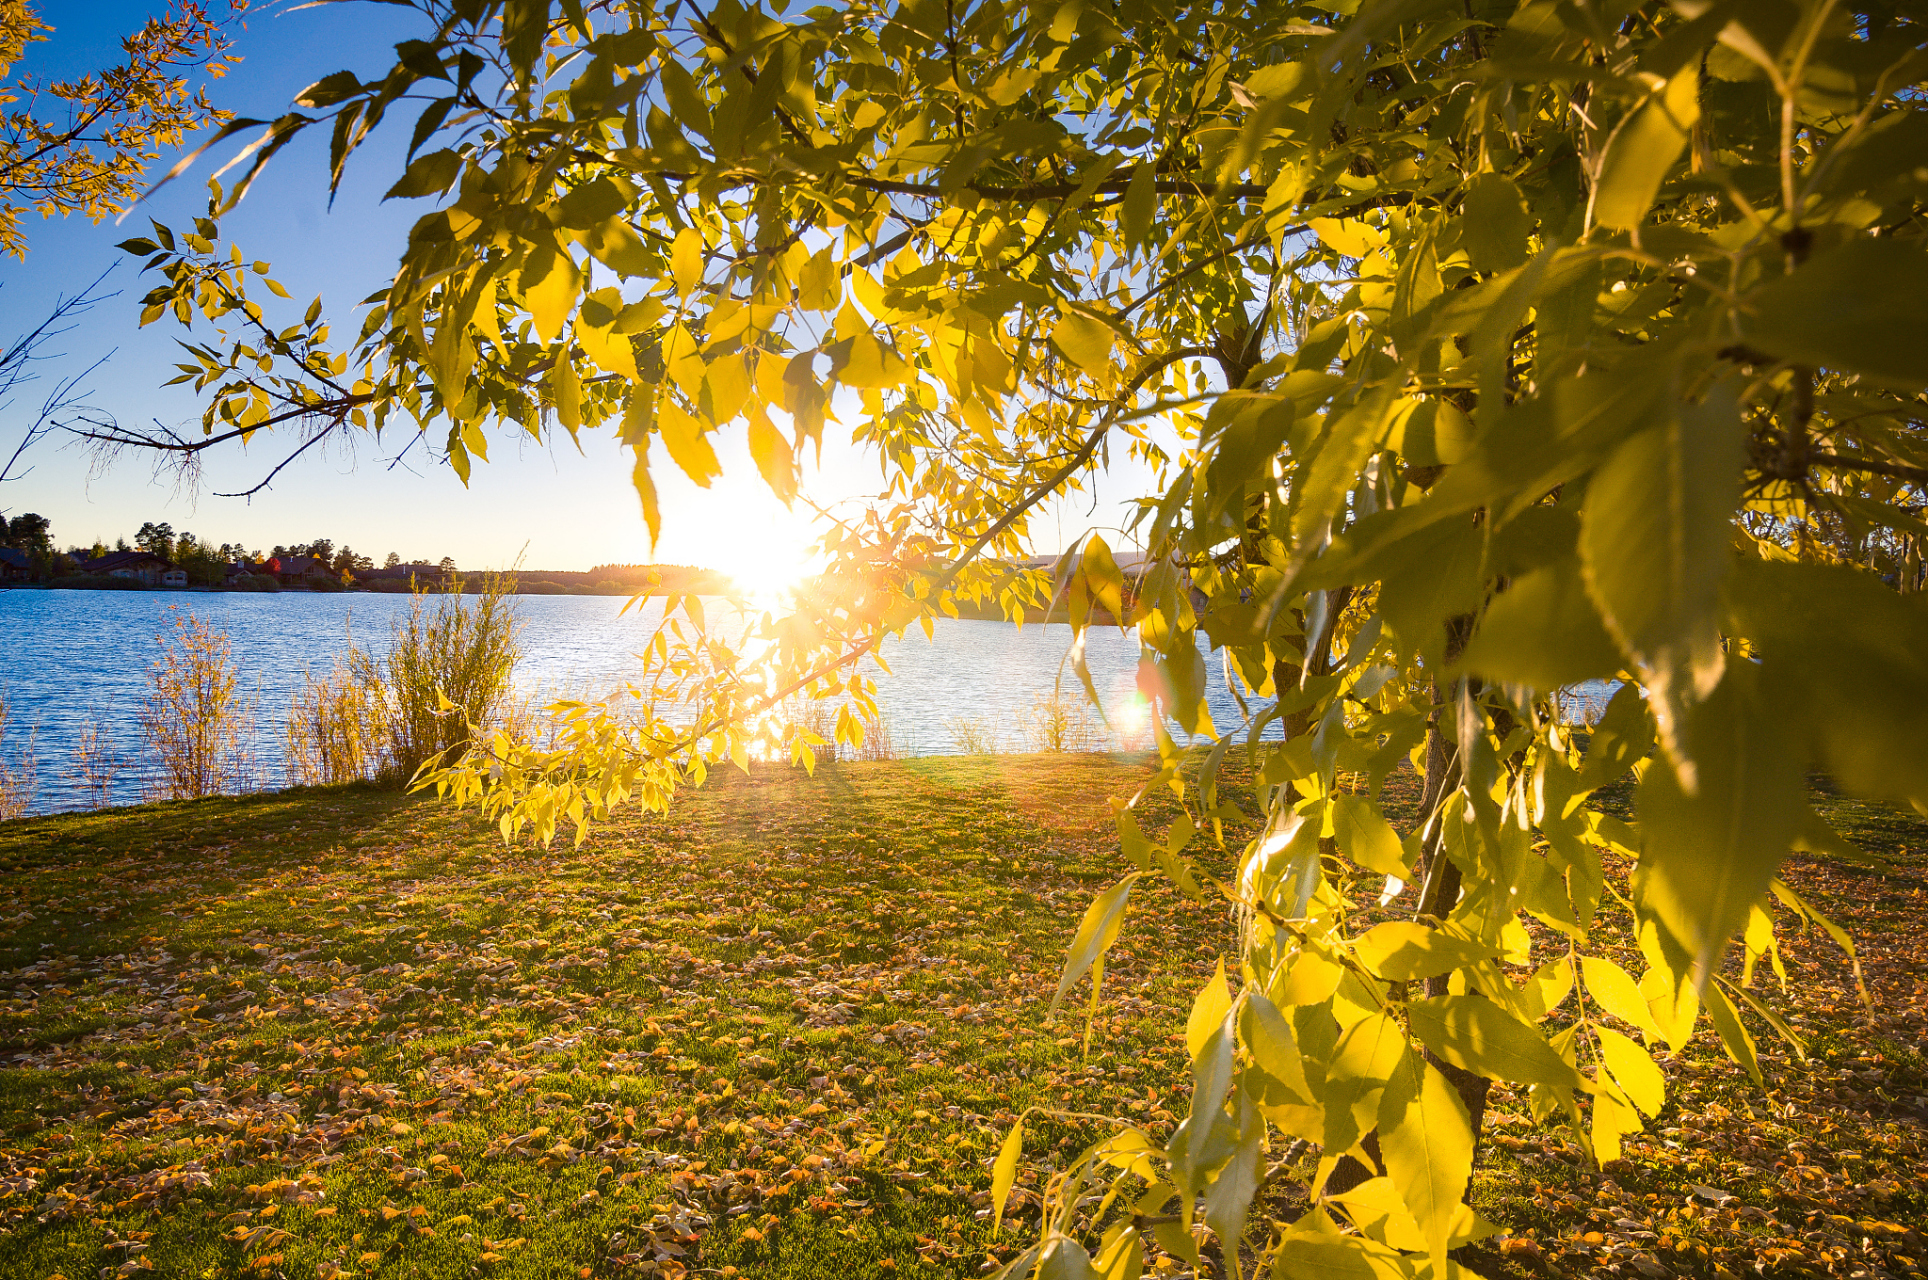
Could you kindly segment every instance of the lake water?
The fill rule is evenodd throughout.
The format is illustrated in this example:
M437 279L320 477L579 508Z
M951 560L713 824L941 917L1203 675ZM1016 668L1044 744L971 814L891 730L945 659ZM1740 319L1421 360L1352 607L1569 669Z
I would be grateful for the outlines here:
M282 743L289 701L307 671L326 673L349 638L370 649L385 644L393 621L410 607L407 595L287 593L281 594L0 590L0 676L13 710L4 750L14 760L32 730L38 770L35 810L84 808L83 792L70 776L70 760L84 725L95 723L120 751L139 761L138 717L147 693L147 673L172 606L187 610L227 631L255 706L254 748L258 786L284 786ZM880 678L879 704L895 751L906 755L951 753L959 749L954 720L962 716L1000 731L1002 750L1029 750L1020 728L1062 675L1065 694L1079 696L1078 679L1064 663L1071 633L1066 625L1015 627L999 622L938 620L933 641L916 632L884 651L891 674ZM637 671L633 655L654 627L655 610L622 614L623 598L527 596L514 601L524 625L517 683L523 693L601 696ZM1089 723L1094 746L1139 747L1148 743L1142 715L1132 716L1138 653L1136 637L1113 628L1088 633L1086 662L1118 732L1106 742L1094 716ZM1220 729L1234 729L1242 719L1218 661L1208 659L1210 705ZM120 804L142 799L149 775L135 764L115 782L113 799Z

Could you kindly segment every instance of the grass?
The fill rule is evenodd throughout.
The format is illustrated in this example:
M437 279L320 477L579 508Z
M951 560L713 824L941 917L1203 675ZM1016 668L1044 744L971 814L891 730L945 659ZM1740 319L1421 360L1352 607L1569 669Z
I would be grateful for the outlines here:
M1091 1056L1081 1055L1077 1023L1042 1016L1077 913L1120 869L1103 797L1131 790L1144 766L1108 756L925 759L722 776L667 816L602 827L581 850L507 850L474 815L357 785L0 823L0 1274L43 1280L152 1270L165 1276L977 1275L1036 1223L990 1238L987 1166L1011 1118L1028 1104L1128 1112L1165 1134L1187 1095L1179 1014L1233 936L1226 911L1147 883L1112 961ZM1788 940L1789 991L1761 995L1805 1024L1814 1063L1771 1058L1765 1094L1743 1079L1708 1038L1669 1063L1670 1107L1614 1168L1594 1171L1504 1093L1474 1191L1481 1212L1522 1232L1474 1267L1513 1275L1832 1274L1866 1280L1922 1270L1923 1173L1923 827L1873 807L1828 801L1835 823L1898 861L1895 876L1800 865L1795 883L1859 934L1874 1010L1861 1007L1840 956L1820 937ZM1031 1125L1023 1186L1096 1132Z

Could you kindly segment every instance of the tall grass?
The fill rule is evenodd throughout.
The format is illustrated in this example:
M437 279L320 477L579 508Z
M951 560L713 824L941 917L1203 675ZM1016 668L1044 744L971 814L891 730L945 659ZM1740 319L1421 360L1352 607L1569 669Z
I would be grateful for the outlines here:
M240 687L239 666L227 633L176 607L169 607L172 633L156 636L161 652L148 669L148 700L139 717L144 740L160 770L152 789L158 796L174 799L201 798L240 788L251 780L247 744L253 721L253 704Z
M352 657L365 657L351 647L348 656L337 657L332 671L321 677L309 671L293 695L285 731L284 769L289 786L348 782L376 777L381 772L386 753L383 721L384 697L379 680L370 680L369 663L352 661Z
M1101 750L1105 743L1102 727L1083 698L1054 689L1049 693L1039 693L1025 715L1021 726L1025 742L1034 753L1087 752Z
M100 721L95 709L90 707L70 751L67 766L68 778L74 790L84 797L90 810L108 807L115 779L132 763L127 754L117 747Z
M806 731L821 743L814 750L818 763L843 761L887 761L899 759L904 755L903 745L881 710L861 716L862 741L855 745L837 740L838 703L807 699L796 699L781 708L780 717L787 726Z
M416 589L408 615L395 623L387 651L378 654L350 643L327 676L308 675L292 699L286 734L287 775L291 784L374 780L405 787L422 769L448 763L468 748L473 734L486 736L503 727L526 732L534 729L530 708L513 697L512 678L519 651L520 623L513 610L514 579L490 575L477 595L465 597L460 579L437 591Z
M38 779L38 763L36 747L38 725L28 728L24 744L16 750L10 748L9 739L12 717L12 707L6 686L0 683L0 820L24 815L35 793Z
M970 756L998 754L1002 747L1002 739L989 720L959 714L947 717L944 722L958 754Z

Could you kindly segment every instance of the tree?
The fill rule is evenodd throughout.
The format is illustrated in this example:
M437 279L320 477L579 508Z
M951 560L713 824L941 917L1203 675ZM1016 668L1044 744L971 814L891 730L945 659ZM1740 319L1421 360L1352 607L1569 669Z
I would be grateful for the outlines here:
M0 516L0 543L13 548L25 551L51 551L53 544L51 536L51 521L38 513L27 512L8 520Z
M28 246L21 219L28 208L46 217L78 212L95 221L129 210L139 196L146 165L209 123L228 120L233 114L213 107L205 87L192 88L188 74L197 71L218 79L238 58L230 54L231 38L224 21L193 0L175 4L122 41L125 63L77 80L48 82L27 75L4 80L33 43L44 41L51 28L25 0L0 0L0 105L21 104L0 116L0 250L24 259ZM246 8L244 0L229 6L236 15Z
M397 552L391 551L384 558L382 568L394 568L401 564L401 560Z
M186 457L291 421L301 443L413 418L464 478L497 432L619 431L652 533L663 456L701 486L720 472L715 436L740 431L774 492L793 494L796 457L844 404L885 471L874 509L827 535L824 588L727 645L675 594L643 680L678 717L635 722L576 708L555 752L497 735L436 778L440 789L548 840L560 814L657 805L764 734L808 764L819 741L773 714L795 698L844 701L838 737L856 737L872 691L858 664L887 636L971 602L1020 616L1048 596L1048 574L1019 572L1032 513L1129 455L1154 473L1131 530L1153 557L1129 611L1166 717L1205 734L1203 645L1244 683L1255 713L1199 757L1159 726L1157 776L1188 808L1174 829L1148 833L1121 796L1119 838L1132 870L1096 899L1073 939L1058 996L1093 983L1143 875L1231 897L1244 920L1236 956L1198 995L1187 1026L1196 1088L1169 1143L1125 1125L1052 1176L1041 1235L1009 1271L1130 1275L1143 1231L1187 1255L1201 1219L1233 1274L1240 1240L1284 1273L1436 1275L1476 1225L1461 1210L1490 1081L1509 1081L1603 1161L1665 1101L1654 1048L1680 1049L1704 1013L1728 1052L1759 1078L1745 1006L1800 1046L1728 961L1731 938L1758 957L1781 922L1813 914L1775 875L1790 850L1853 855L1805 802L1810 768L1858 794L1928 807L1919 709L1928 695L1928 609L1890 586L1928 484L1923 16L1914 5L1569 5L1369 0L1348 16L1310 7L910 3L803 11L420 3L435 31L378 80L331 74L262 132L243 181L213 198L191 241L165 227L126 246L161 276L143 315L212 324L190 373L208 397L201 438L110 435ZM430 97L393 197L435 199L351 345L333 344L320 305L271 321L217 222L265 160L309 127L335 129L331 176L405 94ZM1072 626L1122 608L1123 576L1097 532L1068 569ZM1234 748L1252 761L1262 833L1239 849L1221 843L1238 806L1218 772ZM1426 775L1418 827L1395 831L1378 801L1383 779L1410 756ZM1556 715L1559 690L1595 678L1621 686L1590 734ZM1280 1231L1255 1226L1255 1196L1283 1179L1304 1185L1314 1207ZM1605 953L1599 932L1628 902L1646 970L1638 979ZM1022 1120L993 1167L995 1215L1023 1154ZM1632 773L1638 822L1609 814L1592 797ZM1638 860L1609 895L1604 851ZM1531 948L1522 912L1567 942Z
M139 550L164 559L173 559L176 540L170 523L157 523L149 521L143 523L135 535L134 544Z
M230 119L188 82L191 71L218 78L233 61L228 28L197 3L180 3L121 42L126 59L121 65L77 80L48 82L29 75L9 76L31 46L52 30L25 0L0 0L0 171L0 250L23 259L28 247L22 219L29 208L45 218L79 211L96 221L128 210L139 195L145 165L207 124ZM93 431L111 426L111 420L87 406L86 382L99 362L80 373L61 379L0 465L0 482L21 477L19 468L29 449L70 417ZM0 354L0 403L32 378L31 365L49 355L43 347L73 319L103 299L98 279L75 295L58 299L47 318Z

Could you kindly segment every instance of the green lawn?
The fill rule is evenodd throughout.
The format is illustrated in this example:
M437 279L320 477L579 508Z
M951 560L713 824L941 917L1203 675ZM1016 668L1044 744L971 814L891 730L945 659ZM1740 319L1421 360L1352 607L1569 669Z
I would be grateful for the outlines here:
M267 1276L978 1275L1030 1226L989 1238L987 1164L1015 1111L1029 1104L1128 1112L1165 1133L1186 1092L1179 1014L1232 938L1226 910L1149 885L1135 898L1089 1057L1076 1018L1047 1025L1043 1010L1078 912L1120 869L1103 797L1132 790L1144 766L1103 756L928 760L722 776L663 818L631 818L598 830L581 849L507 849L474 814L367 789L324 789L0 825L0 1277ZM1502 1249L1470 1260L1480 1271L1705 1275L1808 1272L1868 1280L1920 1270L1928 1244L1906 1226L1928 1217L1923 1165L1924 828L1873 808L1832 805L1836 820L1901 864L1895 876L1796 867L1795 880L1860 935L1872 1012L1825 938L1790 939L1788 994L1760 975L1761 998L1803 1020L1816 1062L1773 1061L1766 1095L1743 1080L1709 1040L1667 1065L1675 1097L1662 1121L1606 1174L1576 1165L1557 1135L1535 1131L1505 1096L1475 1195L1482 1211L1523 1231ZM1026 1156L1033 1171L1096 1132L1030 1125Z

